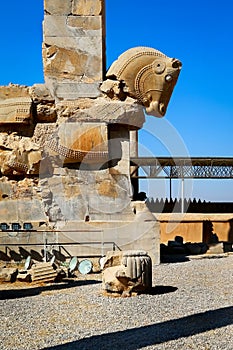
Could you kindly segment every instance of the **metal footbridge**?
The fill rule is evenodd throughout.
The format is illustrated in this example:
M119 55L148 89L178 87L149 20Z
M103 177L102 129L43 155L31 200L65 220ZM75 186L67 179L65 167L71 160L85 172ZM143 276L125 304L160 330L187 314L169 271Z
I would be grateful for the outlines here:
M221 157L184 157L134 157L130 158L131 172L131 178L146 179L152 178L163 179L165 178L170 179L233 179L233 158Z

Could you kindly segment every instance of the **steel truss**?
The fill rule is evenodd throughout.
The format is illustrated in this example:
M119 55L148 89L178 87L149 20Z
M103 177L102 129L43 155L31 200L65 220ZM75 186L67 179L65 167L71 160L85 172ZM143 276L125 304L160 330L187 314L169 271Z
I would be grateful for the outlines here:
M225 158L213 157L209 158L201 157L202 158L196 157L189 158L187 157L151 157L136 157L130 159L131 169L131 177L140 179L153 178L161 179L164 178L175 179L179 178L184 179L188 178L205 179L233 179L233 158Z

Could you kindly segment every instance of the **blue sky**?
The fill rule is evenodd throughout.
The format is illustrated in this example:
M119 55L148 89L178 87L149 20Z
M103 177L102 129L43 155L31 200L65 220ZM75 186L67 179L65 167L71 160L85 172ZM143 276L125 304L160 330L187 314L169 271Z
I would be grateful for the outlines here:
M233 4L232 0L224 0L220 2L200 1L191 2L186 0L174 1L140 0L106 0L106 26L107 68L123 51L135 46L147 46L155 48L169 56L178 58L182 61L183 67L169 105L165 118L159 120L148 116L145 125L146 131L141 130L139 139L143 150L149 150L154 156L169 155L180 152L181 157L186 152L192 156L206 156L233 157L233 68L232 64L233 50L233 27L232 22ZM11 82L21 84L30 85L43 82L43 73L41 53L43 8L43 0L2 1L0 15L1 48L0 65L1 69L0 80L0 85L7 85ZM195 181L195 190L193 195L208 200L232 200L233 190L233 180L223 181L219 180L214 182L210 181ZM185 146L184 150L177 150L175 141L173 149L167 149L167 145L157 139L158 130L167 130L167 137L173 138L173 134L167 125L171 125L182 140ZM160 196L159 191L152 186L151 195ZM153 138L147 137L148 129Z

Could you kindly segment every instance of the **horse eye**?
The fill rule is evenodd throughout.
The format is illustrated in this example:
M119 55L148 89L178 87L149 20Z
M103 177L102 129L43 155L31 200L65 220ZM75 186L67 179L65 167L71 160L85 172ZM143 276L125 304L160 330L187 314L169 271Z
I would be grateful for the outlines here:
M158 63L158 60L155 60L154 65L153 63L155 73L158 74L162 74L164 71L166 67L166 66L165 62L159 61Z

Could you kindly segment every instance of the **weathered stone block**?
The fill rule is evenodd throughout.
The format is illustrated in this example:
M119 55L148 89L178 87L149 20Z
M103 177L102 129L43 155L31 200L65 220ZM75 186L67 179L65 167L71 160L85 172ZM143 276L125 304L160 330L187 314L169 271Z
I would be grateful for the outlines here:
M102 13L103 7L103 0L73 0L72 5L72 14L78 15L93 16L99 15Z
M107 265L110 267L104 268L103 275L103 289L112 292L116 292L127 293L128 297L132 291L144 291L149 290L152 286L152 263L151 259L146 252L140 251L124 251L119 253L119 255L117 258L117 253L107 254L105 266ZM118 260L119 264L117 265Z
M114 124L119 124L128 125L128 128L133 130L141 127L145 121L145 117L142 106L138 104L133 100L129 98L125 102L119 101L112 101L110 102L103 98L104 99L99 99L97 104L91 108L86 111L90 117L88 119L92 116L92 118L97 119L103 122ZM114 129L111 133L112 133L114 139L118 138L123 138L127 139L127 134L128 130L124 126L122 129L119 125L118 128Z
M212 243L208 244L208 247L207 254L221 254L225 252L224 249L224 243L222 242L218 242L220 243Z
M76 36L101 36L102 38L102 25L101 16L69 16L66 23L70 33L71 33Z
M45 263L38 263L34 264L30 270L32 282L53 282L57 276L57 274L56 270L54 270L51 264L51 263L47 262L49 263L43 262Z
M0 101L0 124L7 123L27 123L30 121L32 114L32 101L30 97L19 97L15 98L10 98Z
M101 17L99 16L91 17L93 16L83 17L79 17L71 16L67 17L63 16L51 16L45 15L44 20L44 37L80 37L102 36L102 28Z
M38 104L39 103L45 103L51 105L49 106L53 105L54 101L54 98L51 96L49 91L45 85L46 84L35 84L31 87L29 87L29 93L32 98L34 103Z
M122 264L123 252L124 251L108 251L102 262L104 270L105 269L109 267L118 266Z
M80 37L45 37L44 40L44 48L42 52L43 54L43 51L51 46L53 46L73 51L77 50L79 52L83 54L87 53L86 54L94 56L98 56L102 57L102 41L100 37L93 37L95 36L87 37L82 36Z
M66 22L67 21L67 17L65 16L55 16L45 15L44 18L43 27L43 31L44 37L66 37L73 36L72 33L69 32Z
M0 86L0 100L3 100L13 98L29 97L29 88L26 86L19 85L15 84L10 84L7 86Z
M72 4L72 0L44 0L44 9L45 13L52 15L67 15L71 13Z
M44 40L42 53L43 58L45 82L52 96L58 101L64 99L70 100L85 97L95 98L100 96L99 85L103 79L103 39L102 34L103 30L102 15L92 15L97 11L93 9L94 1L89 7L91 15L82 15L76 16L68 15L45 15L44 19L43 28ZM75 6L82 6L85 4L77 2ZM72 85L75 82L81 83ZM65 84L70 83L70 85Z
M18 275L17 276L17 280L21 282L31 282L31 276L30 271L29 273L26 269L25 271L19 271Z
M56 133L52 139L47 144L48 149L52 150L53 154L55 152L60 155L63 163L79 163L79 162L95 164L104 163L108 161L108 135L107 126L103 123L81 123L74 120L73 122L61 123Z
M0 282L15 282L17 276L18 270L19 269L13 268L1 268L0 271Z
M45 75L55 77L60 80L67 79L81 80L81 77L85 69L86 64L88 57L87 55L81 55L73 50L69 50L65 49L55 46L51 46L43 51L43 57L47 56L46 57L46 62L44 71Z
M74 122L76 123L69 122L63 123L59 126L58 134L59 140L60 145L64 146L75 151L76 150L87 152L98 152L108 151L108 133L106 124L102 123L82 123Z
M101 64L101 60L96 56L88 56L88 54L84 52L80 53L74 50L65 49L60 47L54 46L50 46L43 50L43 55L45 62L44 68L44 72L46 77L56 78L60 82L70 80L71 82L75 81L85 83L90 83L102 80L102 75L100 72Z
M42 208L42 204L40 200L38 199L24 198L24 200L21 196L21 199L15 200L7 200L9 201L0 202L0 218L1 222L5 222L7 217L8 222L31 222L35 221L35 219L42 222L47 220L46 216L43 209Z
M65 83L67 82L61 83L60 82L54 87L52 83L51 90L52 92L53 90L54 96L58 99L62 99L73 100L79 98L87 97L88 98L95 98L100 96L100 92L98 88L99 87L99 83L75 83L71 82ZM48 85L50 85L50 81L48 81Z

